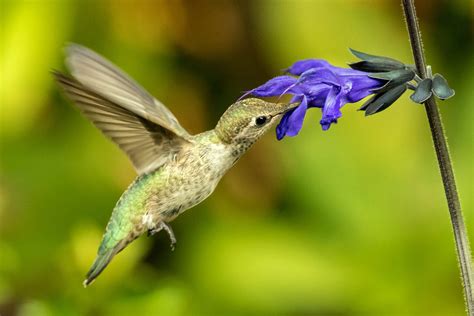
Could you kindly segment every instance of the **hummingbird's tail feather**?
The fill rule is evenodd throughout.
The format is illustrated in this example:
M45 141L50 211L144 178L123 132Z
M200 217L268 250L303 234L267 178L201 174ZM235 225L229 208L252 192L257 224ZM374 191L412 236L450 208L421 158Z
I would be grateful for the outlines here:
M129 243L127 242L123 241L118 243L115 247L109 248L104 251L100 251L95 260L92 266L88 272L82 286L86 287L94 281L99 275L107 266L115 255L123 249Z

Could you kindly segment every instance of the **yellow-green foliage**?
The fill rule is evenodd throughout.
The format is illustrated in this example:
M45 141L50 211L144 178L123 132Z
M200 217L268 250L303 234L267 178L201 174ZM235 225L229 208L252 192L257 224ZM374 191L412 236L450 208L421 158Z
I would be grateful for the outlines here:
M165 232L151 238L142 237L121 253L95 283L85 290L81 283L93 259L114 204L136 175L124 155L60 96L48 71L63 68L62 48L66 42L76 42L92 48L115 62L170 108L185 128L195 133L212 128L223 111L245 91L258 86L295 61L306 58L323 58L340 67L353 59L346 48L350 47L408 62L412 61L401 9L397 1L308 1L304 0L216 1L58 1L4 1L0 2L1 39L0 66L0 314L5 315L439 315L462 315L464 307L448 213L423 107L410 102L407 95L382 114L367 118L352 105L345 105L340 122L325 133L320 130L318 109L310 110L300 136L277 142L274 135L267 135L231 170L208 200L178 218L173 224L178 241L176 250L171 254ZM473 193L473 108L472 15L469 1L446 1L433 6L420 1L419 11L428 61L436 72L443 73L457 93L454 98L440 104L451 149L468 227L474 240Z

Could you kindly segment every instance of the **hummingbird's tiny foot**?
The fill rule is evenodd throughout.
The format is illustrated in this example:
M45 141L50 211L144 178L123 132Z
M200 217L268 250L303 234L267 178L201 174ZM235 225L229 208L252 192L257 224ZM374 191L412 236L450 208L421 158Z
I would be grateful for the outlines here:
M170 240L170 246L172 251L174 251L175 247L177 241L173 231L171 227L171 226L166 223L162 221L161 223L160 221L160 226L168 233Z
M161 225L160 227L152 229L149 229L147 233L147 236L150 237L154 235L162 229Z

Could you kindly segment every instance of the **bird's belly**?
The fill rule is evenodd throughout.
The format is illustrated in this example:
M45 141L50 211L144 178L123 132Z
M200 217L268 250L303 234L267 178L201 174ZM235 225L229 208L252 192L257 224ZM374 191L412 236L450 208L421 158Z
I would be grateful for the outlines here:
M171 221L180 214L203 201L213 192L223 174L212 172L197 172L201 170L196 169L194 172L183 172L183 170L173 170L172 174L166 183L166 187L158 191L156 195L152 198L153 202L151 206L155 221L159 221L163 220L167 222Z
M176 216L198 204L207 198L214 190L219 180L210 181L201 179L193 183L187 184L183 184L180 188L173 192L170 198L173 202L174 206L163 213L166 215L168 221L173 220Z
M214 190L217 183L211 185L211 184L204 185L200 187L195 187L189 190L184 192L178 199L182 201L179 213L181 213L190 208L198 204L207 198Z
M164 186L157 190L156 194L153 198L152 213L155 214L155 222L164 220L168 222L173 220L177 216L188 209L198 204L208 197L214 190L220 180L231 165L229 158L230 153L226 147L221 145L215 145L214 147L191 151L184 154L174 163L167 165L163 171L167 175Z

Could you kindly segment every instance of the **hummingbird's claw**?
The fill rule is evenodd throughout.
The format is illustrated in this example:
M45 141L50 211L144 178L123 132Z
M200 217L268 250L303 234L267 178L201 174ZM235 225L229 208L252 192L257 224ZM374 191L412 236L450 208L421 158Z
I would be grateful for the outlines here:
M161 225L168 234L170 239L170 246L172 251L174 251L175 247L177 241L173 231L170 225L166 224L165 222L161 222Z
M169 225L163 221L161 221L156 228L153 229L148 231L148 236L151 236L160 231L163 229L168 233L170 240L170 247L173 252L177 241L173 231L170 225Z

